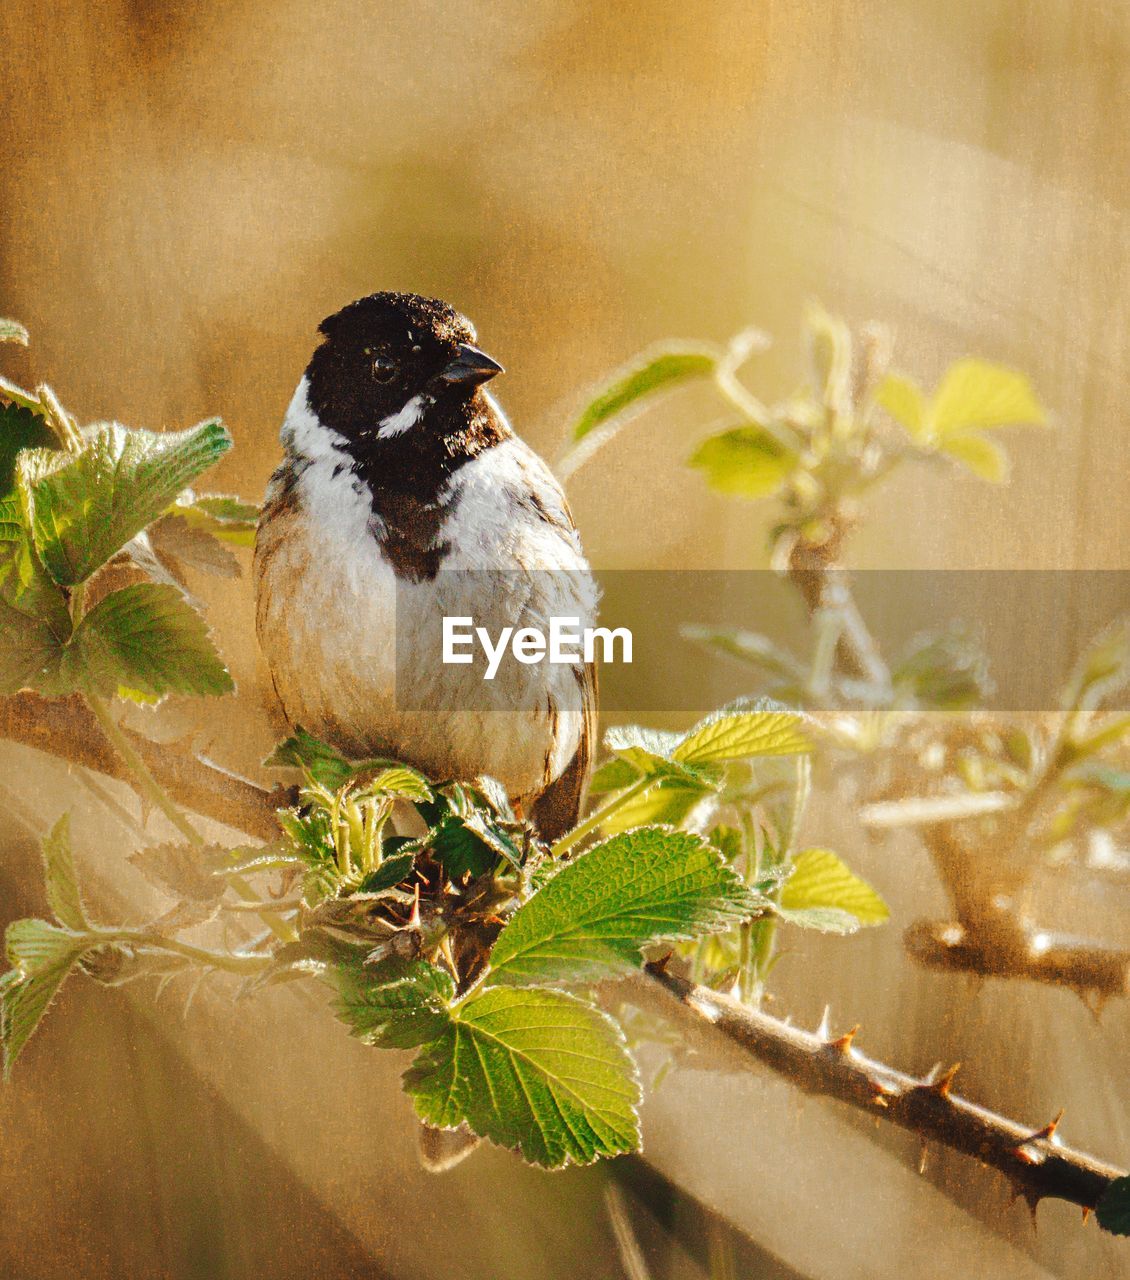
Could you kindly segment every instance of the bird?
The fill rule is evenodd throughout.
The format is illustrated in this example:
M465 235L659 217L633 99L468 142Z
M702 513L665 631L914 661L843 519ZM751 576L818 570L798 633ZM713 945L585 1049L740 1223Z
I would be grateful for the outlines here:
M598 592L563 490L546 464L513 430L486 385L504 369L479 347L472 322L443 300L384 290L352 302L320 322L318 343L285 413L280 435L284 458L268 484L254 552L257 636L284 717L353 758L392 757L438 780L495 779L544 842L554 842L577 823L590 770L598 711L594 664L509 661L487 682L479 662L443 663L438 639L444 616L470 618L494 635L504 626L544 626L552 616L588 621L595 617Z

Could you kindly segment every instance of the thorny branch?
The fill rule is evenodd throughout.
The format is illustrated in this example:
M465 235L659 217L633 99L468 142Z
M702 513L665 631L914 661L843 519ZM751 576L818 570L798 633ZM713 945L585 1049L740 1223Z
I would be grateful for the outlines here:
M1054 1122L1035 1132L952 1094L953 1071L936 1079L918 1080L862 1056L852 1045L852 1033L834 1040L803 1031L727 997L675 977L660 964L625 985L628 1000L679 1024L691 1045L729 1046L744 1069L751 1057L774 1070L800 1089L837 1099L1000 1169L1032 1207L1045 1197L1062 1198L1090 1210L1121 1171L1058 1143ZM275 809L293 800L287 787L270 791L185 752L165 747L134 733L130 739L156 777L177 801L203 815L265 840L276 835ZM94 718L79 699L48 700L28 692L0 699L0 737L36 748L120 780L129 780L127 771L107 744Z
M905 1128L923 1139L945 1145L1004 1173L1015 1196L1023 1196L1033 1212L1041 1199L1056 1197L1092 1211L1111 1182L1124 1175L1122 1170L1061 1144L1056 1132L1059 1117L1035 1131L957 1096L951 1087L958 1067L920 1080L863 1056L852 1044L858 1027L838 1037L804 1031L756 1009L674 975L661 962L649 965L646 974L630 981L626 996L632 1003L678 1024L692 1045L708 1046L716 1055L719 1043L735 1051L736 1066L755 1059L807 1093L830 1097Z
M910 956L926 967L987 977L1019 979L1074 989L1097 1012L1109 999L1130 994L1130 952L1085 939L1051 933L1018 916L1007 892L1002 896L988 859L975 859L953 823L938 823L922 829L921 837L955 909L956 920L943 922L917 921L906 933L905 940ZM834 659L840 674L889 688L890 674L852 596L848 575L839 560L841 546L850 524L836 512L828 520L828 538L817 544L800 537L790 550L787 575L800 592L811 615L824 609L835 613L840 624ZM1020 821L1011 835L1020 848L1028 838L1027 824Z

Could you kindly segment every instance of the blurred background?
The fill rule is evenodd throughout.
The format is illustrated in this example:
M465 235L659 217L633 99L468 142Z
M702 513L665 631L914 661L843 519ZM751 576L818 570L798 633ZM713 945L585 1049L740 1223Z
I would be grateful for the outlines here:
M20 382L48 380L78 417L177 428L219 413L237 440L215 485L257 500L277 459L277 429L323 316L354 297L387 287L441 295L466 312L508 371L497 392L520 432L552 458L586 389L653 340L726 337L755 323L778 340L749 370L763 398L789 391L803 367L798 339L805 300L897 330L896 362L930 384L952 359L974 353L1029 372L1059 430L1015 440L1012 486L1000 491L949 469L901 471L856 542L856 563L887 567L1126 568L1130 512L1130 282L1128 278L1130 14L1115 3L1005 0L709 0L497 0L94 2L48 6L7 0L0 12L0 309L32 330L31 350L5 350L5 372ZM0 1099L0 1272L15 1277L462 1276L492 1278L625 1274L604 1206L605 1171L539 1176L500 1153L479 1154L442 1182L417 1174L396 1063L379 1062L291 997L254 1008L202 1001L182 1022L174 1006L72 983ZM648 1152L665 1176L757 1239L745 1275L1130 1275L1130 1253L1061 1205L1042 1207L1038 1236L993 1174L943 1159L919 1180L913 1143L865 1132L810 1102L801 1114L778 1086L675 1074L648 1106ZM825 1000L867 1029L866 1049L915 1071L942 1057L967 1060L966 1092L1040 1124L1066 1104L1068 1140L1116 1161L1130 1156L1125 1079L1128 1015L1113 1006L1098 1024L1068 993L926 976L902 957L899 922L943 903L922 853L858 847L852 860L891 900L896 927L848 943L803 937L779 968L783 1001L812 1026ZM768 511L713 497L682 462L718 411L689 392L625 433L571 483L570 495L590 558L603 569L764 567ZM199 585L241 685L239 699L188 715L218 758L250 772L273 737L246 581ZM0 836L0 921L41 910L32 833L63 806L93 803L61 767L5 746L6 785L26 802ZM654 1195L633 1199L654 1277L708 1275L707 1262L663 1230ZM138 901L118 870L130 834L93 805L88 860L108 900ZM1075 916L1113 942L1127 935L1127 902L1081 890Z

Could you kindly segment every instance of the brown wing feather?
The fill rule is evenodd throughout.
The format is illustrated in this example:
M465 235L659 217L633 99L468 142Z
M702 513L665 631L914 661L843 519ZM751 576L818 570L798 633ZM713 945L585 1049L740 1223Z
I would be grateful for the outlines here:
M565 770L538 797L533 806L531 817L540 837L550 843L556 841L576 824L580 815L591 770L593 749L597 727L597 676L595 663L576 669L582 702L582 730L577 750Z

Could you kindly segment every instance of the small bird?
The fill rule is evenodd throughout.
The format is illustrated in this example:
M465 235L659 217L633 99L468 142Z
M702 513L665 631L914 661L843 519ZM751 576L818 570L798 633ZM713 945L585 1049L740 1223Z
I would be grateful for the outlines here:
M595 614L597 594L562 488L539 456L516 436L484 385L503 369L477 346L472 323L443 301L406 293L379 292L351 303L320 323L321 339L295 392L280 432L285 458L271 480L260 520L255 555L258 638L285 716L354 758L391 755L437 779L495 778L548 842L575 825L588 775L597 718L593 665L507 662L488 683L479 664L443 664L438 643L443 616L471 618L495 637L503 626L544 626L551 617L573 618L585 627Z

